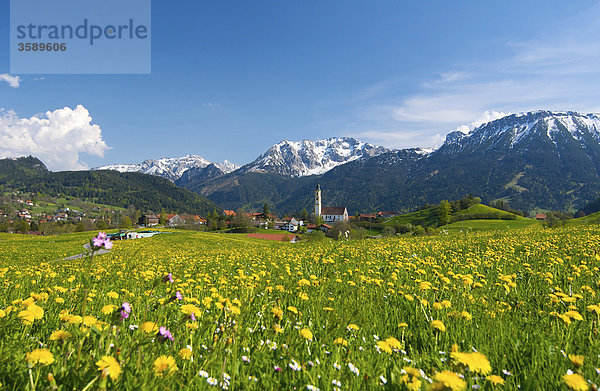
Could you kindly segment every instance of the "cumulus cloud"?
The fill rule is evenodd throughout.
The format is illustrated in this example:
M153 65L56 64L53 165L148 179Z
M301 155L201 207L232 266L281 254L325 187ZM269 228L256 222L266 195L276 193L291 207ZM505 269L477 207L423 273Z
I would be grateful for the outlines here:
M27 155L32 155L42 160L50 170L80 170L89 168L80 158L80 154L85 153L101 157L103 156L108 147L102 138L101 129L98 125L92 123L92 118L85 106L79 105L74 109L67 107L27 118L20 118L13 110L5 111L0 110L0 158L15 157Z
M0 74L0 81L4 81L8 83L10 87L17 88L21 85L20 84L21 78L18 76L12 76L8 74L4 73L5 74Z

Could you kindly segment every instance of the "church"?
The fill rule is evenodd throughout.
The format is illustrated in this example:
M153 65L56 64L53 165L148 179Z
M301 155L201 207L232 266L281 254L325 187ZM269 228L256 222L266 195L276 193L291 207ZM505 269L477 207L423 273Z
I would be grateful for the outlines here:
M346 207L328 207L322 206L321 197L321 189L318 183L315 193L315 205L314 212L315 216L319 216L323 221L328 222L344 221L348 221L348 212Z

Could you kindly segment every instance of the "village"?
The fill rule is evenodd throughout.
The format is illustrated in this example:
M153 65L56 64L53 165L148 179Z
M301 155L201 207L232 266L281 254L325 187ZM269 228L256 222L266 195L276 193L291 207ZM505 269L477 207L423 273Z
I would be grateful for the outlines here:
M260 212L224 209L220 212L215 211L204 217L197 215L177 213L155 212L142 213L141 211L101 205L91 205L77 200L70 202L78 206L69 205L69 200L47 199L43 201L38 200L39 195L23 193L17 191L5 193L0 203L0 232L9 232L36 235L41 235L102 229L124 229L158 227L207 231L251 233L259 229L264 235L266 231L296 234L312 233L316 231L326 233L331 230L336 222L382 222L399 214L382 211L370 214L349 215L347 206L323 206L320 186L316 186L312 213L304 212L297 215L285 215L280 217L270 212L267 203Z
M4 193L0 205L0 232L9 232L33 235L51 235L63 233L111 229L126 230L156 227L228 233L241 233L268 240L282 240L281 232L293 235L285 236L283 240L297 241L301 238L294 235L308 234L317 237L317 233L335 238L352 233L354 237L366 237L408 232L420 233L409 226L406 230L397 226L391 233L391 227L385 227L384 223L391 221L402 213L391 211L383 211L349 214L347 206L324 206L321 188L318 184L314 192L314 201L310 214L306 209L299 213L281 216L271 213L268 204L263 205L262 211L249 212L242 210L225 209L219 212L215 210L205 216L162 211L144 213L132 207L122 208L86 203L80 200L54 198L50 199L39 195L16 192ZM544 222L547 218L547 213L532 213L530 218Z

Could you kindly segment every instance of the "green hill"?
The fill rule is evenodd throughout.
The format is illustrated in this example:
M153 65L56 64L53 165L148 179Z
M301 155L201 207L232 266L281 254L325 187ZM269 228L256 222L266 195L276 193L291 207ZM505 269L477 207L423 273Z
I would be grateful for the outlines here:
M521 218L522 219L510 220L488 219L472 220L458 221L442 228L450 233L464 231L462 232L481 231L489 231L513 229L519 229L533 227L541 227L541 224L537 221L533 219Z
M600 212L596 212L586 216L569 220L566 224L569 225L575 225L596 224L600 224Z
M15 159L0 159L0 185L7 189L46 194L52 196L59 196L63 195L77 198L86 201L126 208L131 204L138 210L159 212L163 209L180 213L185 213L205 215L218 208L215 204L203 197L185 189L178 187L168 180L160 177L137 173L122 173L115 171L79 171L49 172L41 161L32 157Z
M450 223L472 220L513 220L526 221L530 220L509 212L481 204L476 204L451 214L450 219ZM394 217L385 223L391 225L406 224L426 226L437 226L439 221L440 207L436 205L410 213Z

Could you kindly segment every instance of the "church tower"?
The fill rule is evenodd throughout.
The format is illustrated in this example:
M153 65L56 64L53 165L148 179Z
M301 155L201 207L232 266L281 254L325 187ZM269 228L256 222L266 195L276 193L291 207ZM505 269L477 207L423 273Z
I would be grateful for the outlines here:
M321 191L319 183L315 191L315 207L314 212L316 217L320 217L321 215L321 206L322 208L321 199Z

